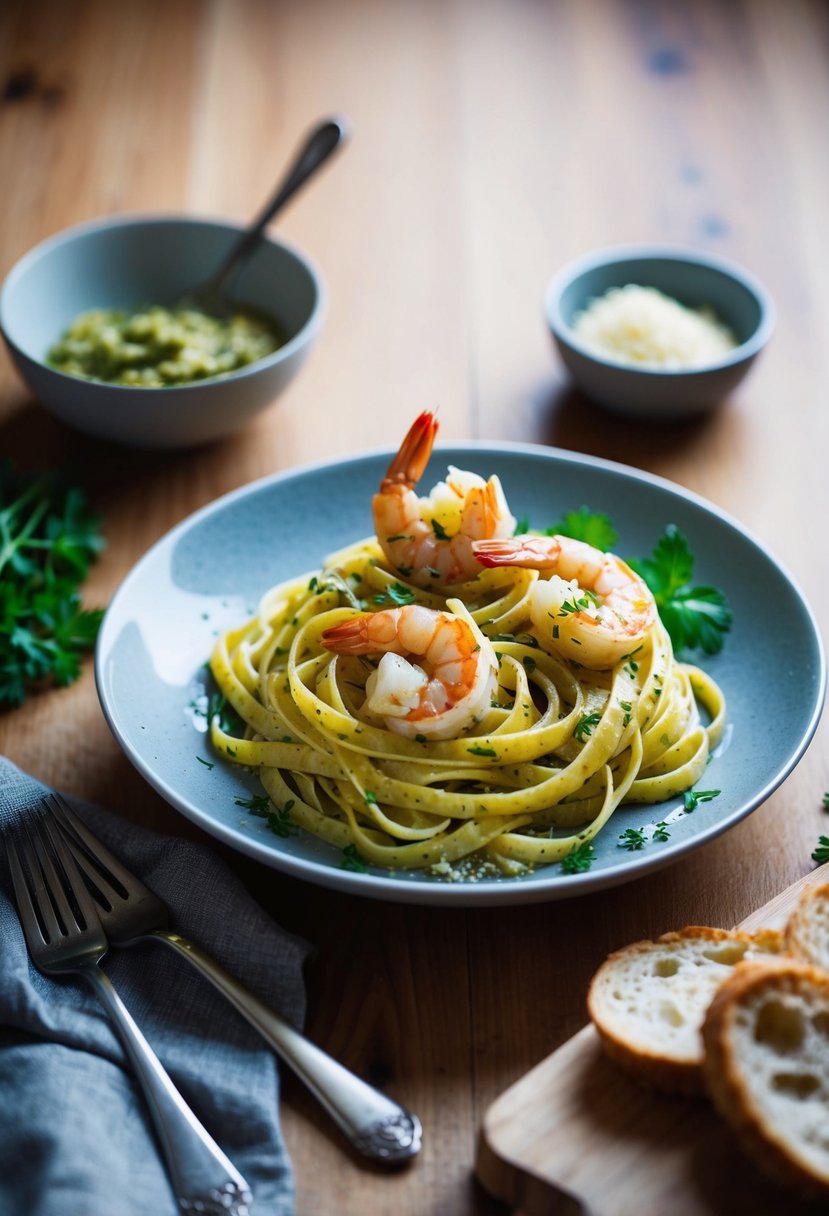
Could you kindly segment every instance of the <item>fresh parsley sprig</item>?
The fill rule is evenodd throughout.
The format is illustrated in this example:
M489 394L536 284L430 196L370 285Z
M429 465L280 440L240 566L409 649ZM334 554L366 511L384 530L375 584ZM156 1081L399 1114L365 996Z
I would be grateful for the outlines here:
M640 850L644 848L646 843L646 837L643 829L639 828L628 827L619 837L620 844L617 847L625 849L629 851Z
M83 492L78 487L63 487L55 477L17 472L9 461L0 462L0 706L20 706L29 691L46 683L62 686L72 683L79 675L82 654L93 648L104 610L84 610L78 590L103 545L98 518L89 512Z
M374 596L374 603L383 606L389 604L403 606L415 603L417 598L414 591L399 582L395 581L388 585L386 589Z
M700 649L712 656L721 650L725 634L732 624L732 613L721 590L707 585L692 585L694 558L686 538L676 525L669 524L648 559L631 558L628 563L644 580L652 591L661 618L676 650Z
M570 852L563 857L560 864L562 872L566 874L574 874L588 871L592 866L595 850L593 844L589 841L585 841L580 844L574 845Z

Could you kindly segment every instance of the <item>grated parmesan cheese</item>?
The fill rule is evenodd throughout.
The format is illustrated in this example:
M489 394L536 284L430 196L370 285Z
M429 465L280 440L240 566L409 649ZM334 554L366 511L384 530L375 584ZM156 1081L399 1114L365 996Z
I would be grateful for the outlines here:
M668 369L687 369L717 361L738 345L733 333L719 321L710 308L690 309L654 288L631 284L609 289L604 295L591 301L588 306L574 317L572 330L579 340L596 354L621 364Z

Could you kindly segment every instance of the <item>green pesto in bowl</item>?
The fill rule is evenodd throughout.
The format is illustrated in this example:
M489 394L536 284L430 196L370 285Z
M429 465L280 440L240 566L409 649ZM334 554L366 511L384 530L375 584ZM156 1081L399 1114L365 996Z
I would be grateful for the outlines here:
M154 305L127 309L91 309L78 315L48 353L48 365L71 376L130 387L172 387L225 375L267 357L286 343L286 336L271 319L251 311L238 309L226 318L216 317L190 306L168 308Z

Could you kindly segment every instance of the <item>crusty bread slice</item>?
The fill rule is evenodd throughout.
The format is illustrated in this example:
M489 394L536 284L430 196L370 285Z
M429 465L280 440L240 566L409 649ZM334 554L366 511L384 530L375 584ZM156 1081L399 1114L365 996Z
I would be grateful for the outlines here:
M806 888L788 921L785 932L787 948L792 955L812 965L829 971L829 882Z
M702 1071L703 1047L700 1031L706 1010L717 988L739 963L747 959L779 956L783 949L783 935L773 931L751 934L691 925L680 932L667 933L655 941L637 942L610 955L594 976L588 994L588 1010L608 1055L641 1081L668 1092L703 1093L705 1088Z
M716 1107L736 1131L749 1154L768 1175L810 1197L829 1199L829 973L794 960L768 965L759 962L742 964L715 994L704 1021L705 1080Z

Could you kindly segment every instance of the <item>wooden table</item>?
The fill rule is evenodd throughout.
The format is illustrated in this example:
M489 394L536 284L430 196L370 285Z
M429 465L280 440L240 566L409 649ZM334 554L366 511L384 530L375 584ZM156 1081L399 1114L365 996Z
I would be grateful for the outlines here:
M417 410L439 406L443 440L529 440L629 462L701 493L741 520L795 574L825 629L829 345L828 10L817 0L682 3L675 0L450 0L446 4L373 0L104 2L8 0L0 16L0 275L34 243L69 224L120 211L191 211L246 219L266 195L305 128L328 112L343 112L354 124L351 145L279 222L280 231L315 257L329 282L331 305L325 332L307 367L278 404L236 438L199 450L160 455L119 449L70 432L37 408L4 359L0 368L0 450L26 467L69 466L105 517L108 546L86 588L88 603L103 603L149 545L194 509L262 474L397 442ZM827 822L820 803L828 782L825 726L796 770L750 819L666 872L589 898L526 907L469 911L383 906L304 885L233 854L227 858L275 917L318 947L310 979L309 1033L351 1066L416 1109L425 1127L425 1149L414 1167L385 1179L350 1158L311 1098L286 1079L284 1125L296 1170L299 1213L477 1216L502 1210L473 1180L474 1145L482 1114L496 1096L583 1024L587 979L611 947L690 922L731 924L811 868L810 853ZM733 399L709 420L661 428L612 418L572 390L550 347L540 306L546 280L564 260L595 247L628 240L677 242L730 256L751 268L769 287L780 314L773 344ZM88 664L79 683L0 715L1 751L38 777L168 832L195 834L135 773L107 731ZM772 603L759 603L771 629L784 628Z

